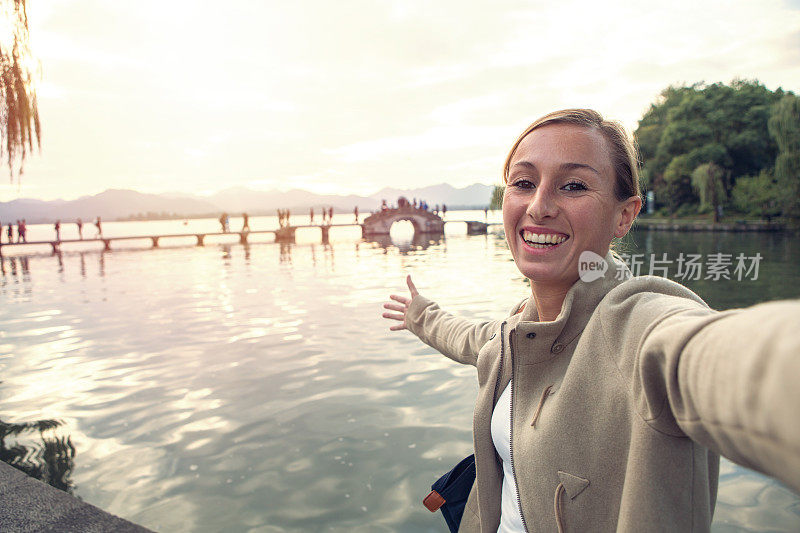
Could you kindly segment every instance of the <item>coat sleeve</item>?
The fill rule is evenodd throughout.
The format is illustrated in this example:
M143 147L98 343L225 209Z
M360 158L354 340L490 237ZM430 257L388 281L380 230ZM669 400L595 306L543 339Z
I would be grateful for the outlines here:
M475 322L458 317L444 311L434 302L418 294L413 300L406 313L406 327L424 342L449 358L461 363L476 366L478 353L483 346L497 329L502 321L489 321Z
M678 432L736 462L779 479L800 492L800 301L781 301L757 305L746 309L717 312L695 305L670 309L646 329L638 349L634 370L639 392L637 400L639 411L655 429L669 433Z

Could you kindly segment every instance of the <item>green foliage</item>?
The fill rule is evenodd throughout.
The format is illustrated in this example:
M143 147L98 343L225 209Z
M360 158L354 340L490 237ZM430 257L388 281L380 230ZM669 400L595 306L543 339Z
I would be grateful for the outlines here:
M722 170L717 185L721 186L720 205L726 204L738 177L758 174L761 170L772 166L778 153L778 147L768 128L772 107L786 94L780 89L771 91L755 80L735 80L728 85L721 83L708 85L700 84L684 87L668 87L642 118L635 133L643 161L642 175L645 186L655 191L658 202L674 213L678 206L697 202L700 188L692 185L691 174L697 167L711 162Z
M503 195L505 190L505 186L495 186L492 192L492 195L490 201L489 209L496 210L502 209Z
M754 176L743 177L737 180L732 192L732 199L734 208L743 213L761 217L769 218L779 215L781 211L781 198L780 191L772 174L765 170Z
M689 204L696 204L698 199L692 186L692 182L691 177L693 169L691 159L688 154L684 154L673 159L664 172L664 178L665 186L662 192L666 198L664 202L669 207L670 212L674 212L679 206Z
M700 208L704 210L710 208L712 212L716 212L718 206L721 205L725 194L723 183L723 171L721 167L715 163L712 162L699 165L691 174L691 182L700 199Z
M784 215L796 220L800 219L800 98L790 93L784 97L772 110L769 120L769 129L780 150L775 162L775 168L774 173L776 184L781 193L781 205Z

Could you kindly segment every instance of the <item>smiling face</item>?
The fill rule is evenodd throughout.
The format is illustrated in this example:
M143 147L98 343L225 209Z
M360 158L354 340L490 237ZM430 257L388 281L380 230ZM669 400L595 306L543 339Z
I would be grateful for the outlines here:
M528 134L519 144L510 162L508 180L503 201L503 218L506 238L519 271L535 284L543 284L566 291L578 278L578 262L581 252L589 250L605 257L613 237L621 237L626 234L642 202L637 196L621 201L615 197L615 177L607 142L597 129L569 124L556 123L539 127Z

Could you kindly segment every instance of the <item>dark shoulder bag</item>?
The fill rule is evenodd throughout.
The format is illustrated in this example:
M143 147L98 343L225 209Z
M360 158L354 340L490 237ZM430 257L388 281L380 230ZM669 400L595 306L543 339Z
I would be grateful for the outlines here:
M457 533L468 497L475 480L475 463L474 454L463 459L450 471L440 478L431 486L432 490L423 501L424 506L432 512L441 511L451 533Z

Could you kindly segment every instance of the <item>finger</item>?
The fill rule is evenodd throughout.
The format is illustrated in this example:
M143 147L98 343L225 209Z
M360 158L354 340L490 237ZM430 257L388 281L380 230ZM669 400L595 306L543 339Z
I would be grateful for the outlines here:
M396 320L400 321L404 321L405 317L401 314L389 313L383 313L382 315L384 318Z
M408 309L404 306L399 305L391 303L386 303L382 306L386 309L397 311L403 313Z
M405 305L409 305L411 300L409 298L401 296L395 295L390 295L390 298L394 300L402 303Z
M407 277L407 284L410 292L412 296L412 298L418 295L419 294L411 278L411 277L410 273Z
M391 326L389 329L392 331L397 331L407 329L405 325L404 324L402 325Z

